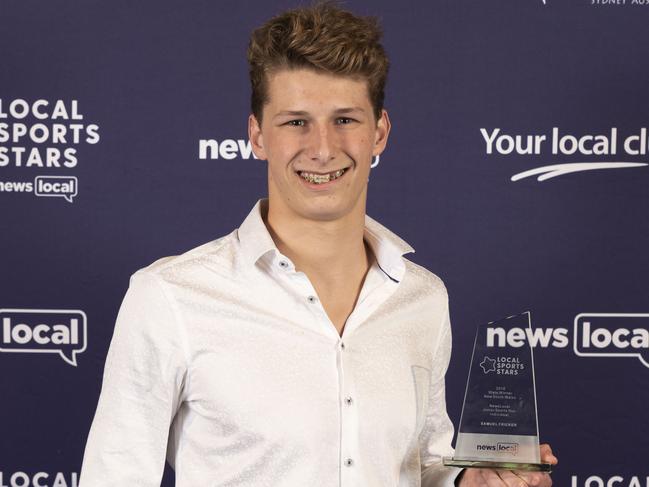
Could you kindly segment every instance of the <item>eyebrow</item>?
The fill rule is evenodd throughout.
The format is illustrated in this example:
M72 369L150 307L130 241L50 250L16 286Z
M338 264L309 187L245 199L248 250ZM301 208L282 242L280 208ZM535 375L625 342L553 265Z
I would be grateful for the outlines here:
M310 114L306 111L300 110L284 110L277 113L273 118L284 116L307 116ZM344 107L346 108L341 108L334 110L334 114L346 114L356 112L366 113L364 109L360 107Z
M282 116L304 116L308 115L308 112L304 111L303 111L284 110L277 113L273 118L276 118Z

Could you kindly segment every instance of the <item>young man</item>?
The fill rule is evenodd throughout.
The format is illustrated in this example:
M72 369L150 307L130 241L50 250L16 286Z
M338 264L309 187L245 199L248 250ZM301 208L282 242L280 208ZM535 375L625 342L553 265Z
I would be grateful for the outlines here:
M382 102L388 64L377 24L327 4L283 13L253 33L248 54L253 92L249 134L256 156L268 161L268 198L259 201L237 231L179 256L164 258L135 273L121 308L107 359L101 396L88 440L80 482L81 487L159 486L166 457L175 469L177 487L260 486L287 487L318 486L382 487L387 486L551 486L548 475L478 470L461 471L441 466L441 456L451 455L452 426L445 410L444 379L451 348L447 293L441 280L403 257L412 247L365 214L370 161L385 149L391 125ZM548 447L544 447L543 460L555 462Z

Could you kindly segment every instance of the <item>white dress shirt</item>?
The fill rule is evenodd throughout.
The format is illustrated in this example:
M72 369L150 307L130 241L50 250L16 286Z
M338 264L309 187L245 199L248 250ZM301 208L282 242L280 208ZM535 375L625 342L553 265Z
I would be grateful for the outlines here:
M451 456L453 427L446 413L444 379L452 346L446 289L439 277L402 257L413 249L404 241L368 216L363 236L377 258L368 272L359 297L340 337L305 273L296 271L292 262L277 249L261 217L268 201L260 199L237 231L177 256L166 257L134 273L121 307L106 362L101 393L86 447L79 487L159 487L166 457L176 473L176 487L407 487L451 487L459 470L440 465L442 456Z

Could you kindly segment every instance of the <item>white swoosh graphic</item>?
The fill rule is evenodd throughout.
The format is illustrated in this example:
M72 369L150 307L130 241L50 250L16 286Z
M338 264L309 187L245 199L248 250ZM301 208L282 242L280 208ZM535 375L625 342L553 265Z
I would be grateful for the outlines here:
M536 179L539 181L544 181L551 178L575 172L602 169L612 169L648 166L649 163L615 162L605 162L601 163L593 162L583 162L579 163L570 163L545 166L529 170L516 174L511 177L511 181L517 181L521 179L539 174L542 174Z

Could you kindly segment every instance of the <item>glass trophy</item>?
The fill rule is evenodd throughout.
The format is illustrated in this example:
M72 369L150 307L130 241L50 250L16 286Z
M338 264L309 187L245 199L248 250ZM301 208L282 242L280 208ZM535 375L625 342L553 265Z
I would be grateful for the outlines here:
M551 464L541 463L540 457L533 352L528 337L532 336L530 311L478 326L476 334L456 445L454 458L444 458L444 464L452 466L551 472Z

